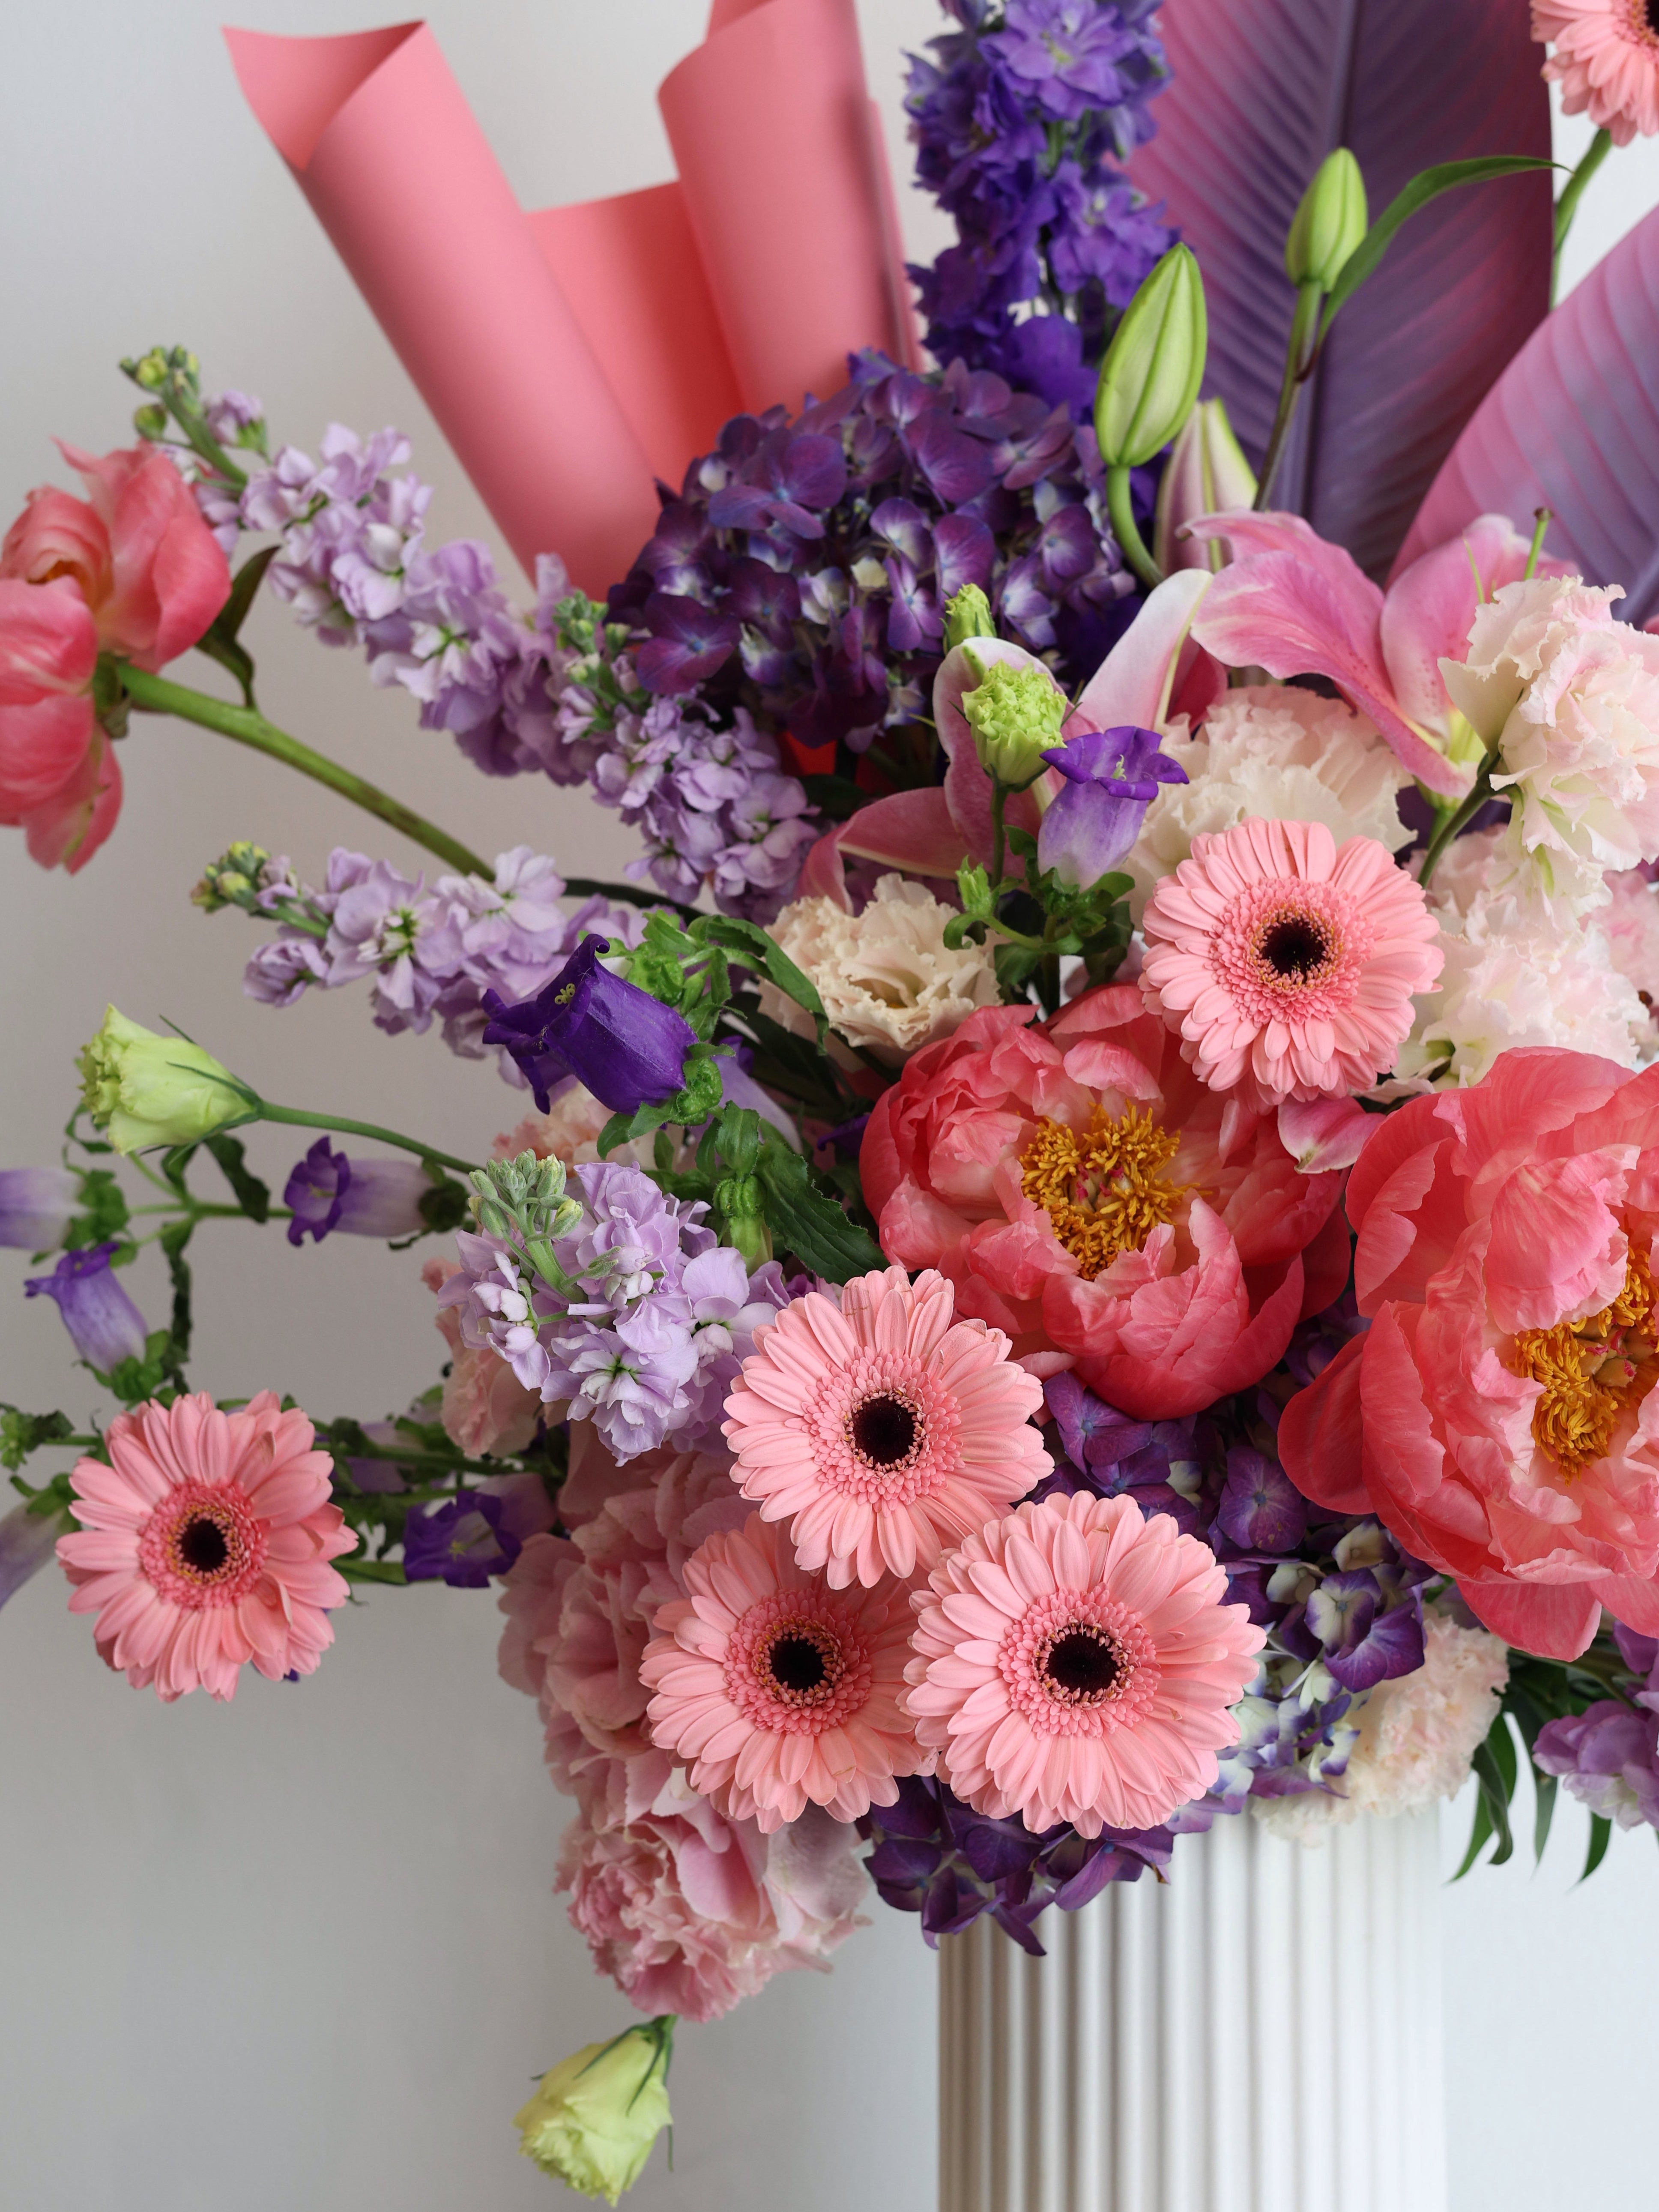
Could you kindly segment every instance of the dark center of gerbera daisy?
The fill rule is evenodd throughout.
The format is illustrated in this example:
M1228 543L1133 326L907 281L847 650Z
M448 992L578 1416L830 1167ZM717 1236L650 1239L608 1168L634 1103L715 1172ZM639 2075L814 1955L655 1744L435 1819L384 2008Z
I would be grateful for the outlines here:
M203 1516L191 1520L179 1533L176 1541L178 1558L185 1567L203 1577L216 1575L225 1567L231 1552L225 1531L216 1521Z
M808 1621L797 1621L782 1626L764 1650L761 1663L761 1677L774 1697L787 1705L812 1707L832 1696L844 1670L842 1650L835 1636L822 1625Z
M1078 1705L1096 1705L1109 1697L1118 1684L1121 1670L1116 1648L1104 1631L1090 1624L1077 1624L1056 1637L1041 1666L1045 1686L1057 1702Z
M852 1413L849 1425L851 1442L860 1456L872 1465L881 1468L896 1467L912 1457L917 1447L919 1426L915 1409L898 1396L883 1393L863 1401Z
M1258 947L1261 958L1275 975L1288 981L1304 981L1326 963L1331 951L1328 933L1314 917L1300 914L1285 914L1276 920L1262 933Z

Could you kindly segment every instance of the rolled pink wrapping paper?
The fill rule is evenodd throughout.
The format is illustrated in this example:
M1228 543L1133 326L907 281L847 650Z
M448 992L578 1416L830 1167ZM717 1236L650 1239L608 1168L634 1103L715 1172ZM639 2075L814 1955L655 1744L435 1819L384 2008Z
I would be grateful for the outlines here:
M669 76L659 95L683 176L675 184L529 216L520 208L428 28L414 22L338 38L294 39L226 31L240 85L527 573L540 552L559 551L577 582L597 594L625 573L656 522L653 475L674 486L729 416L839 387L848 352L872 344L915 366L921 361L879 125L866 88L853 0L715 0L708 40Z

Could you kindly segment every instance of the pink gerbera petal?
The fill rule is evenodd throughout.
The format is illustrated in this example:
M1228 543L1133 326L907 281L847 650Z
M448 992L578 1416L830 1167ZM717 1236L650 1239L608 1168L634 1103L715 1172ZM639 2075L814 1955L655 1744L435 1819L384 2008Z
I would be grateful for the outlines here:
M906 1700L920 1743L937 1754L939 1773L957 1795L991 1818L1018 1817L1035 1832L1067 1821L1086 1838L1105 1827L1154 1827L1215 1781L1218 1748L1237 1739L1231 1712L1253 1676L1264 1638L1242 1606L1225 1604L1226 1576L1206 1547L1159 1514L1145 1518L1130 1498L1080 1494L1027 1505L968 1539L933 1571L930 1594L920 1597ZM1202 1599L1198 1609L1170 1606L1172 1585ZM995 1641L983 1635L988 1611L996 1615Z
M956 1320L953 1286L931 1269L911 1283L902 1267L859 1277L844 1287L840 1311L818 1292L797 1300L762 1330L726 1403L726 1436L737 1458L733 1475L767 1521L786 1521L801 1566L823 1571L831 1588L907 1577L937 1560L942 1547L1002 1514L1048 1472L1049 1461L1030 1419L1042 1405L1042 1384L1011 1361L1009 1339L979 1320Z
M1659 130L1659 40L1645 0L1532 0L1532 35L1554 47L1542 74L1563 85L1563 109L1568 116L1587 111L1595 125L1607 130L1616 145L1627 145L1637 133L1650 136Z
M1183 1054L1211 1088L1227 1091L1252 1080L1266 1103L1341 1096L1366 1089L1391 1067L1413 1020L1413 996L1431 987L1443 962L1423 891L1376 839L1352 837L1338 849L1328 827L1311 822L1250 819L1220 835L1194 836L1191 856L1155 889L1142 921L1147 950L1139 983L1147 1005L1182 1036Z
M809 1802L823 1806L845 1821L896 1798L897 1778L927 1769L931 1763L900 1711L911 1616L907 1588L892 1581L876 1589L832 1588L826 1577L801 1569L783 1532L753 1514L740 1530L712 1534L687 1562L682 1577L688 1596L661 1607L639 1674L652 1696L647 1716L653 1742L690 1764L690 1783L731 1820L754 1819L764 1834L800 1817Z
M221 1700L233 1696L240 1667L251 1658L270 1676L310 1672L333 1635L325 1610L344 1601L348 1585L326 1561L354 1548L358 1540L330 1500L330 1459L314 1450L312 1422L266 1392L228 1414L204 1395L146 1404L116 1419L106 1438L112 1465L83 1459L70 1474L82 1530L59 1539L57 1553L76 1589L70 1610L97 1612L94 1638L106 1662L168 1701L200 1686Z

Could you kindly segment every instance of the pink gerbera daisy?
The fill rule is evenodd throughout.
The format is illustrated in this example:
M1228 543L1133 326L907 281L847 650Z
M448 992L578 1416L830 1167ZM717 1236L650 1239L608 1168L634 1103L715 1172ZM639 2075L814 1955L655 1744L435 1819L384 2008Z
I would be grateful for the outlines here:
M1215 1782L1218 1751L1239 1735L1231 1711L1253 1676L1264 1638L1243 1606L1225 1604L1227 1577L1208 1548L1160 1513L1145 1517L1127 1494L1102 1499L1083 1493L1029 1505L967 1540L933 1571L931 1596L921 1595L906 1701L921 1744L938 1753L938 1771L958 1796L992 1818L1019 1817L1034 1832L1066 1822L1092 1838L1105 1826L1132 1829L1154 1827Z
M111 1464L82 1457L70 1476L81 1531L60 1538L57 1553L72 1583L71 1612L96 1613L94 1640L106 1663L169 1702L199 1686L222 1701L233 1697L240 1668L250 1660L269 1679L313 1672L334 1635L325 1609L344 1601L349 1585L327 1562L358 1542L330 1499L331 1457L312 1449L315 1430L303 1412L282 1409L274 1393L263 1392L236 1413L222 1413L206 1395L180 1396L169 1407L152 1401L116 1418L105 1437Z
M1648 0L1532 0L1532 35L1536 41L1553 44L1554 52L1544 66L1543 76L1563 85L1563 109L1569 116L1588 110L1593 124L1607 130L1615 144L1626 146L1636 134L1652 135L1659 129L1659 35Z
M839 1589L799 1565L785 1536L755 1513L740 1530L711 1535L686 1562L682 1578L689 1595L660 1607L639 1673L653 1695L647 1711L653 1741L690 1765L691 1785L730 1820L752 1819L769 1834L815 1803L844 1822L896 1798L896 1778L929 1765L901 1707L911 1618L908 1589L891 1582L880 1590Z
M1004 1512L1048 1471L1050 1462L1030 1419L1042 1403L1041 1384L1010 1359L1009 1339L979 1320L955 1321L953 1286L931 1269L911 1283L902 1267L858 1277L843 1288L841 1308L818 1292L798 1299L755 1334L755 1348L726 1401L726 1436L737 1458L732 1475L767 1521L791 1520L791 1538L802 1566L823 1570L831 1586L875 1585L890 1573L905 1579L937 1559L942 1547Z
M1443 960L1422 890L1376 839L1355 836L1338 848L1323 823L1256 818L1218 835L1194 836L1190 858L1157 885L1142 918L1146 951L1139 983L1148 1006L1182 1036L1184 1055L1212 1089L1229 1090L1250 1076L1268 1101L1345 1095L1367 1088L1390 1068L1413 1020L1413 995L1431 987Z

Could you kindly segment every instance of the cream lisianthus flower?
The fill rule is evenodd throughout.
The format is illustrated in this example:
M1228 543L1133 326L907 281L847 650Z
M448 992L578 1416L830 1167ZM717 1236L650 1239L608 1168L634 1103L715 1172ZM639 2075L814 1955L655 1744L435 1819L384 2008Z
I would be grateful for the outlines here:
M630 2027L607 2044L586 2045L546 2074L535 2094L515 2116L524 2155L582 2195L604 2199L614 2207L641 2176L661 2129L672 2120L666 2083L674 2022L672 2014Z
M1156 884L1190 856L1194 835L1222 833L1252 817L1323 823L1339 846L1350 836L1369 836L1397 853L1412 834L1400 818L1396 799L1413 780L1370 722L1339 702L1297 687L1272 684L1230 690L1209 709L1200 730L1188 736L1181 720L1172 725L1164 749L1187 772L1186 784L1164 784L1148 808L1139 836L1123 866L1136 881L1130 904L1137 921Z
M804 898L787 907L769 933L818 988L833 1032L892 1065L951 1033L974 1012L999 1003L992 949L967 943L957 951L947 950L943 939L953 913L919 884L891 873L880 878L864 913L850 915L830 898ZM763 1011L799 1036L812 1035L811 1018L772 986L761 986Z

